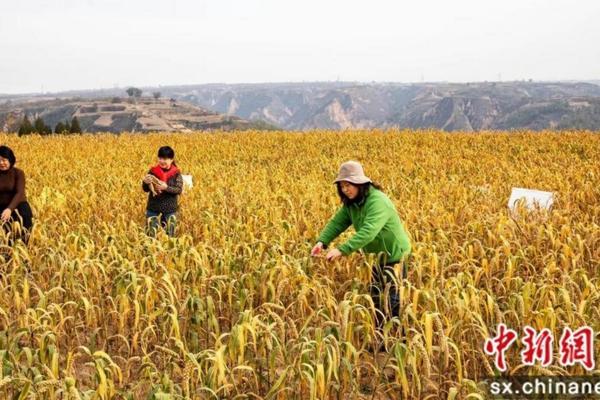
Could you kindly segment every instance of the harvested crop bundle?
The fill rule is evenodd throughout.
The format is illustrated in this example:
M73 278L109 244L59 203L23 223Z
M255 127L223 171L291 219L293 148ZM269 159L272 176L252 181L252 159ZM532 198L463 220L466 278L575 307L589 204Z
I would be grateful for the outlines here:
M160 192L160 190L158 190L158 188L161 184L163 182L159 180L156 176L152 175L151 176L151 181L149 185L150 189L151 192L153 196L157 196Z

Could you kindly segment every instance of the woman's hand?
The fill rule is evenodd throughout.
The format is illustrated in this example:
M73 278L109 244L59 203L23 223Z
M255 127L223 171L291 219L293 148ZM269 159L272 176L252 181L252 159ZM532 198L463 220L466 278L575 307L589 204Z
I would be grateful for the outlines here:
M160 181L157 182L153 180L154 181L150 184L153 186L156 193L156 194L160 194L165 191L168 187L167 183Z
M338 258L342 256L342 253L336 248L334 248L329 251L326 256L327 261L333 261Z
M11 218L12 212L9 208L3 210L0 216L0 219L4 222L6 222Z
M323 243L321 242L317 242L317 243L312 249L310 254L314 257L319 255L323 249Z

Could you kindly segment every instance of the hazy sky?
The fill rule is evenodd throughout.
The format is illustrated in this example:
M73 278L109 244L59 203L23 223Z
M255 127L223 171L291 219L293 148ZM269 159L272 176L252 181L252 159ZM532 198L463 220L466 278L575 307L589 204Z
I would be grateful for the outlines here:
M467 81L531 79L537 80L600 79L600 0L418 0L413 1L397 0L195 0L0 0L0 93L17 93L136 85L151 86L176 84L344 80L416 82L423 81Z

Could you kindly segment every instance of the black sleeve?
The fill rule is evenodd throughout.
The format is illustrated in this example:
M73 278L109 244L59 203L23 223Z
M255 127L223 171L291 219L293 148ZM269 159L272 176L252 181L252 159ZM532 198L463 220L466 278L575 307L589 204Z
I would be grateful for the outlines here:
M183 181L181 173L179 173L178 175L177 173L175 185L171 186L168 186L165 190L165 192L175 194L180 194L182 193L183 185Z
M15 193L10 203L7 208L11 210L11 211L15 209L25 198L25 176L23 171L19 169L16 169L15 172L16 173L15 178Z
M142 188L144 192L149 192L150 190L150 185L142 181ZM148 171L148 173L149 175L151 171Z

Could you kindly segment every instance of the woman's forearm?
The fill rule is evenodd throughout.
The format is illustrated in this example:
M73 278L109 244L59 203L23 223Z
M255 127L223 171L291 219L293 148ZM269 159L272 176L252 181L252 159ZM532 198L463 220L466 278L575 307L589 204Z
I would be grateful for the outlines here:
M164 191L168 193L175 194L180 194L182 193L183 185L183 180L181 176L182 175L178 175L176 179L176 181L175 185L171 186L167 186L167 187Z
M319 236L317 240L322 243L327 247L331 241L332 241L349 227L351 223L350 217L346 208L343 207L338 210L334 216L328 223L323 230Z

